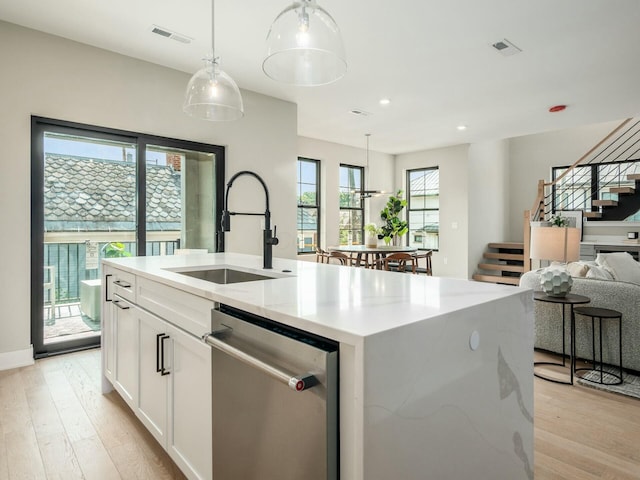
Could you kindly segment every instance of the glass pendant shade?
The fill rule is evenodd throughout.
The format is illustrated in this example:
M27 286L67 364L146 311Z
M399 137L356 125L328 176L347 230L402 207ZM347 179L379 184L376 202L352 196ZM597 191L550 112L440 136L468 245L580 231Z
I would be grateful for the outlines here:
M244 115L242 98L238 87L231 77L221 70L217 60L208 58L205 62L205 66L193 75L189 82L187 87L183 109L188 115L211 121L230 121L239 119Z
M297 0L278 15L267 34L267 54L262 67L266 75L277 81L296 86L316 86L332 83L345 75L347 67L343 45L339 28L331 16L313 0Z
M231 77L221 70L219 64L219 59L215 57L215 34L214 30L215 18L214 0L211 0L211 56L204 59L206 65L193 75L187 86L183 107L184 112L195 117L212 121L230 121L239 119L244 115L242 98L238 87Z

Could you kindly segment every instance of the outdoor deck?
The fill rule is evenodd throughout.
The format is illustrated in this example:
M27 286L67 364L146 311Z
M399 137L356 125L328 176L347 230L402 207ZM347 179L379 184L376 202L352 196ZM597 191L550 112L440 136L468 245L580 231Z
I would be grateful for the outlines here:
M43 314L44 322L44 344L83 338L100 335L101 322L93 319L83 314L80 309L80 302L56 305L55 309L55 318L52 318L52 314L50 306L45 306Z

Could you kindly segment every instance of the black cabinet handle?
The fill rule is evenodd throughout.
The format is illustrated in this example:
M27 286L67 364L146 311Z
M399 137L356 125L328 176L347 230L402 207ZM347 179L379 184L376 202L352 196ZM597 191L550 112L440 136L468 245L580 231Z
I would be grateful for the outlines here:
M117 300L114 300L111 302L119 308L123 310L129 309L131 307L124 305L126 306L121 305L121 302Z
M164 355L165 351L164 349L165 345L164 340L171 338L167 335L163 334L164 335L160 338L161 350L160 348L161 354L161 376L168 375L172 373L166 369L165 370L164 361Z
M156 335L156 372L159 373L161 372L160 361L160 345L161 337L166 334L162 333L161 333Z
M108 298L109 277L113 276L111 275L113 274L107 274L106 273L104 282L105 290L105 300L106 302L110 302L113 300Z
M115 280L113 283L123 288L131 288L132 285L127 283L120 280Z

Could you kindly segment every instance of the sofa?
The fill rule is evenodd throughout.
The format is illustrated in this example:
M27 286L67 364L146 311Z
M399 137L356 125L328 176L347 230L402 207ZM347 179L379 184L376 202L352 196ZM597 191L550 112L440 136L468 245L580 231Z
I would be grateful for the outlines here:
M585 296L592 299L588 306L612 309L622 313L622 360L624 369L640 372L640 264L624 251L610 254L599 254L595 262L574 262L567 265L573 281L571 293ZM535 348L558 353L562 353L562 314L561 305L534 301L535 315ZM576 315L576 358L590 359L592 355L591 320L587 317ZM616 321L603 320L603 359L606 364L618 365L618 326ZM526 272L520 279L520 286L540 290L540 273L543 269ZM569 317L567 316L566 328L567 354L569 347ZM596 323L596 357L598 360L598 328Z

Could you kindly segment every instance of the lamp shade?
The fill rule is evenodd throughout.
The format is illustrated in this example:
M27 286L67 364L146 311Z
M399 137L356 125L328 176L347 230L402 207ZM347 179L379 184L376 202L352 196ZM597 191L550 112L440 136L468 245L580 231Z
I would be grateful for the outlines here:
M530 258L535 259L553 261L559 261L565 263L579 260L580 255L580 231L578 228L564 227L541 227L537 226L531 228Z
M243 108L243 103L239 88L230 76L220 69L217 59L207 58L205 62L205 66L193 75L188 84L185 95L183 110L188 114L202 119L214 121L230 121L239 119L244 115Z
M277 81L298 86L317 86L331 83L341 78L346 73L347 65L340 30L331 16L313 0L297 0L278 15L274 21L267 35L267 54L262 66L266 75Z

